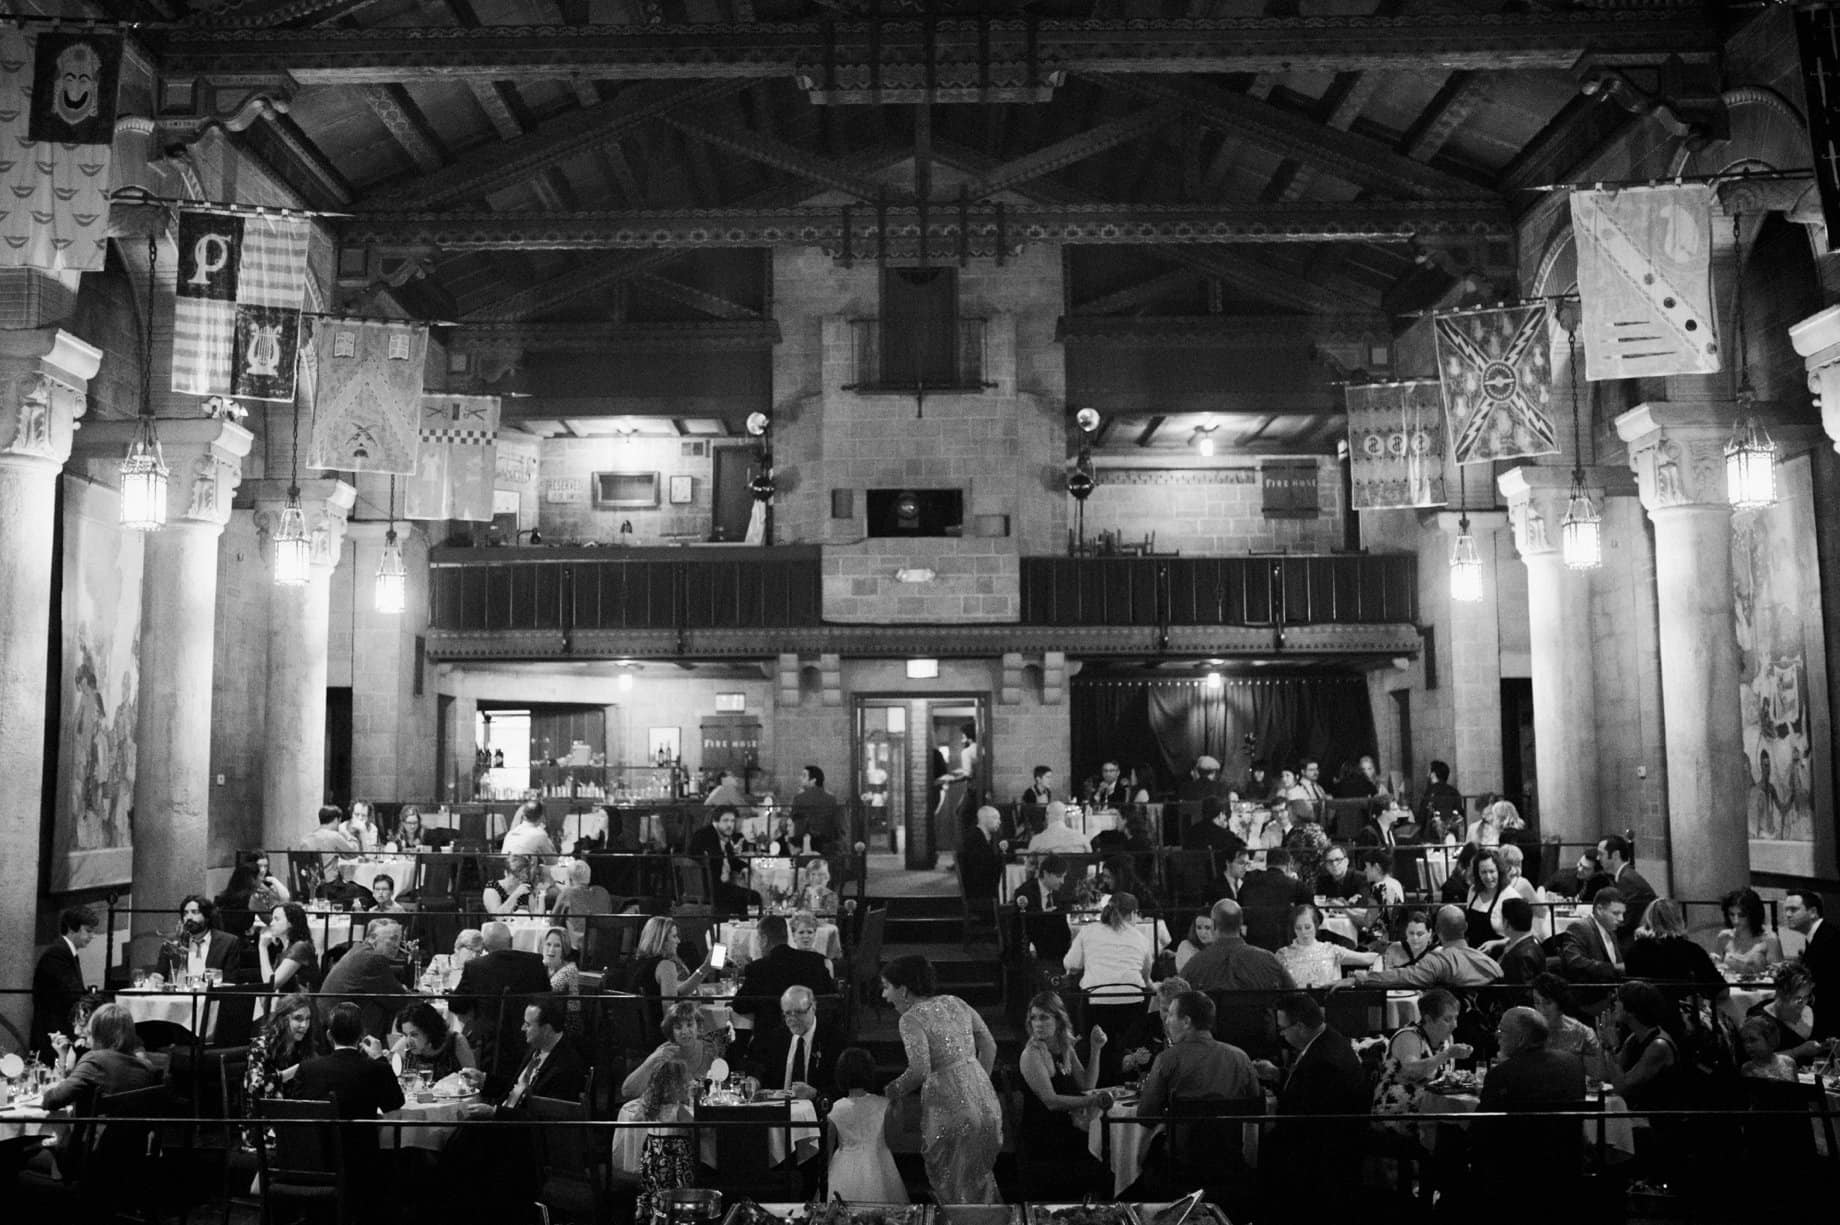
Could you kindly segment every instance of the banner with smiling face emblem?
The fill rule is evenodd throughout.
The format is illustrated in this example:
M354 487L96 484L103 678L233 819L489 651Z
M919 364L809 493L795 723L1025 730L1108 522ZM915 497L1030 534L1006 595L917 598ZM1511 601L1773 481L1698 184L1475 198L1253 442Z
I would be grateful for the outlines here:
M1555 453L1558 449L1552 407L1551 312L1542 304L1441 314L1433 318L1439 371L1449 423L1452 456L1459 465Z
M37 268L53 271L96 271L104 267L108 227L110 167L122 41L117 31L55 30L32 33L0 26L0 266Z

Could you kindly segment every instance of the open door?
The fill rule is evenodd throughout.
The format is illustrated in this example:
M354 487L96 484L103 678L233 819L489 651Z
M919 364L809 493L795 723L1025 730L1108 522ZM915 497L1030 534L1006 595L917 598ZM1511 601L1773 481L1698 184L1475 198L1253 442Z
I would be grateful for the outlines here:
M711 541L739 544L745 542L754 502L749 484L754 474L756 454L752 447L738 446L724 446L713 449L713 523Z

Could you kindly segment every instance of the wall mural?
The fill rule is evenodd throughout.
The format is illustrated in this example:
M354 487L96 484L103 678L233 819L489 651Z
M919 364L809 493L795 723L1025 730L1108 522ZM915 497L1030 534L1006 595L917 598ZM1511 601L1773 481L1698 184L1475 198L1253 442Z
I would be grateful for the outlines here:
M68 477L65 482L62 605L62 648L60 729L51 871L53 893L130 882L132 861L130 820L136 771L139 644L143 548L139 535L118 528L118 495L111 489Z
M1743 750L1750 779L1746 807L1753 870L1814 877L1816 870L1817 814L1824 823L1831 812L1832 764L1824 759L1830 741L1822 608L1816 547L1811 462L1804 455L1778 465L1778 502L1765 510L1739 512L1733 516L1733 591L1740 662L1739 702L1742 720Z

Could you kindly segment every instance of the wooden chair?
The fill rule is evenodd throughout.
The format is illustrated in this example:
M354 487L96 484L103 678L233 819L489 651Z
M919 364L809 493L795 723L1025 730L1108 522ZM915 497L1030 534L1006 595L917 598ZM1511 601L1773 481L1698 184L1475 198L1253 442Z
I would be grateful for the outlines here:
M280 1202L293 1202L309 1208L330 1208L336 1222L350 1221L353 1204L352 1185L335 1101L264 1099L255 1104L255 1118L272 1126L258 1129L257 1149L258 1167L262 1188L262 1224L275 1225L275 1209Z
M674 855L671 859L672 880L676 900L680 903L714 904L715 896L709 865L701 859L685 855Z
M594 1222L608 1220L610 1151L607 1145L595 1143L585 1124L588 1114L582 1103L534 1096L523 1103L529 1119L546 1124L531 1130L539 1180L536 1202L552 1213L551 1219Z

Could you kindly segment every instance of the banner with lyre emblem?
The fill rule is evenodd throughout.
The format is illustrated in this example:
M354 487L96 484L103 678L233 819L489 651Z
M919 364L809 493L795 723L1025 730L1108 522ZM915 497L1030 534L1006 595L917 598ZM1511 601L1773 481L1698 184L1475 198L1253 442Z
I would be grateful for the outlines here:
M300 316L305 287L309 224L304 218L256 216L188 209L180 214L172 367L172 391L203 396L230 396L267 401L292 401L295 392Z
M1712 187L1708 184L1672 184L1615 190L1575 190L1570 198L1578 267L1585 377L1594 381L1679 374L1710 374L1722 368L1712 296Z
M409 322L329 318L316 321L311 350L315 389L307 467L345 471L365 471L410 475L417 470L419 420L427 351L427 326Z
M1433 379L1346 387L1346 399L1352 482L1352 507L1357 510L1441 506L1447 501L1444 485L1444 411L1439 383Z
M0 266L99 272L105 264L109 221L109 192L122 39L119 31L79 27L30 30L0 24Z
M480 522L492 521L500 404L499 397L430 394L422 397L417 466L406 495L406 518L430 520L453 519Z
M1452 456L1459 465L1555 453L1558 449L1552 410L1551 316L1544 302L1533 305L1439 314L1433 319L1440 375L1449 424Z

